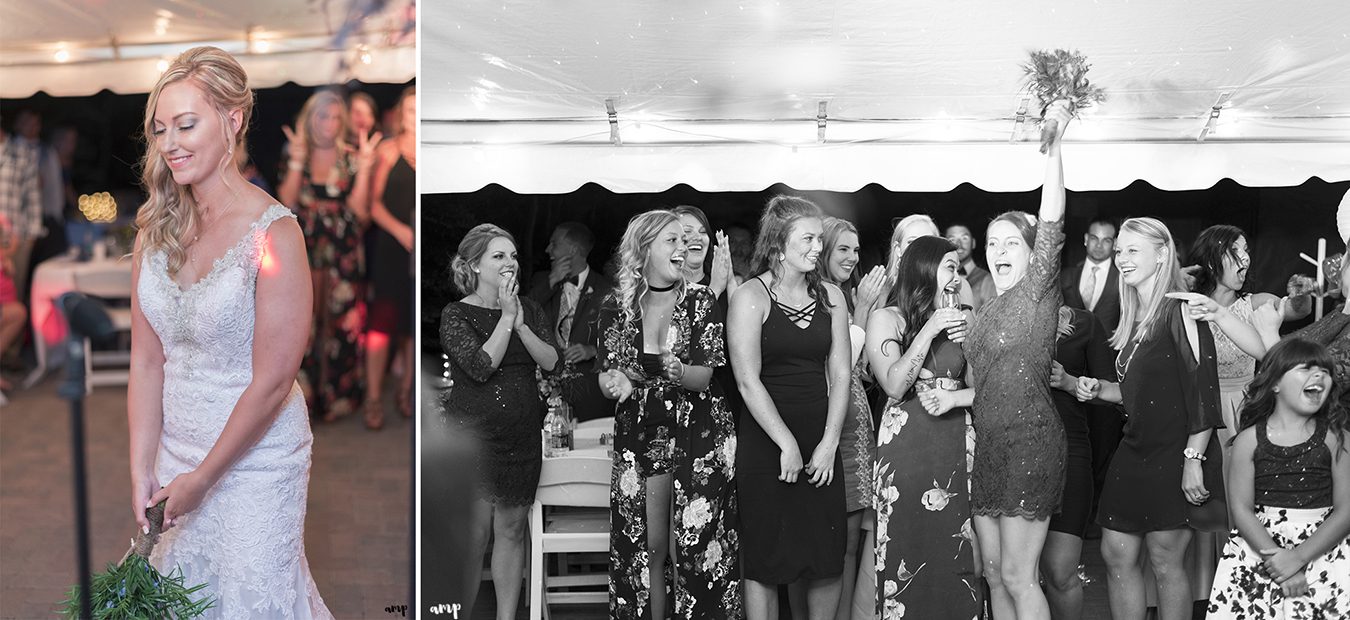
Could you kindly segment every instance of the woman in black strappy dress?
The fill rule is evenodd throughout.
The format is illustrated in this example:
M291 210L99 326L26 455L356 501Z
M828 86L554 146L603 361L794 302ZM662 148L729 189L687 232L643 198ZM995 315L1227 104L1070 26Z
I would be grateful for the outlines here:
M738 430L737 471L747 618L777 618L776 584L800 584L806 587L810 618L833 617L839 599L845 542L845 500L838 444L849 397L849 343L847 306L838 287L822 282L815 263L822 258L822 225L820 208L803 199L779 195L770 201L761 220L755 260L760 274L737 289L731 302L728 329L733 369L751 418L741 420Z

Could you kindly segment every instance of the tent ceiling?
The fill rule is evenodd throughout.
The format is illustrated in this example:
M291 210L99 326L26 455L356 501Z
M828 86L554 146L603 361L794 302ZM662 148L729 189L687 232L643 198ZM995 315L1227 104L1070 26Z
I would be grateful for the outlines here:
M40 91L57 96L81 96L107 89L121 93L148 92L159 75L159 64L192 45L213 44L239 56L255 87L275 86L290 81L311 86L354 78L374 82L403 82L415 76L416 53L411 29L412 0L236 0L213 2L206 0L29 0L0 3L0 97L23 98Z
M778 159L771 154L794 145L804 149L867 143L882 158L893 149L923 150L940 145L1027 151L1029 147L1008 142L1034 138L1034 128L1014 132L1022 101L1019 65L1033 48L1080 49L1093 65L1090 77L1108 90L1109 101L1085 113L1083 123L1071 130L1069 140L1099 143L1194 144L1222 93L1230 93L1199 157L1246 158L1219 175L1263 167L1288 168L1290 149L1316 141L1334 144L1332 152L1345 156L1350 139L1350 11L1341 0L1277 3L1260 0L1126 0L997 2L992 0L804 2L763 0L675 3L652 0L560 3L500 0L459 5L454 11L424 10L422 20L424 142L431 161L468 166L434 181L432 191L467 191L514 176L533 177L530 187L563 191L589 180L634 192L690 180L670 175L696 162L667 162L637 177L609 178L576 161L584 157L614 158L637 145L648 159L666 150L696 159L742 148L738 157ZM1350 179L1350 157L1251 180L1257 184L1283 184L1300 175ZM560 170L508 172L516 160L563 165ZM992 189L1010 185L973 170L968 178ZM894 172L878 172L875 181L901 187L908 184ZM823 146L816 119L821 101L827 114ZM1263 144L1266 148L1224 151L1238 143ZM607 115L606 101L615 106L614 124ZM625 146L613 146L612 127Z

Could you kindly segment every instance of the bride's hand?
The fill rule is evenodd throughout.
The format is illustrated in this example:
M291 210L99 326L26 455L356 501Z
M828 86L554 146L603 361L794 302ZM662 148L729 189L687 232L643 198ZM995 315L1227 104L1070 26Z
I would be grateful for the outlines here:
M147 507L155 505L150 500L154 493L161 488L156 475L151 475L132 478L132 508L138 525L144 533L149 531L149 521L145 514Z
M147 508L167 499L164 516L164 529L166 530L175 525L178 518L191 512L199 506L210 485L196 469L178 476L166 486L158 490L150 499L146 507Z

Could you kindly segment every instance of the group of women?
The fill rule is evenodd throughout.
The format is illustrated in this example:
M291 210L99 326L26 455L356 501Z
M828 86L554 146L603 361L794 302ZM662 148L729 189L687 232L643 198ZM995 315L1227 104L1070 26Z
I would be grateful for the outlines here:
M277 198L297 212L305 236L313 283L314 313L309 346L302 364L300 380L312 413L327 422L361 410L366 426L375 431L383 426L382 390L392 351L396 349L404 371L395 401L404 417L411 416L413 292L411 249L413 244L412 212L416 197L416 87L409 87L399 96L397 126L388 128L388 140L378 129L375 99L358 91L347 102L333 90L318 90L305 103L293 128L284 128L288 140Z
M1223 561L1275 584L1267 591L1344 610L1350 512L1350 461L1341 453L1350 351L1350 317L1342 307L1298 335L1316 340L1274 367L1273 394L1303 378L1250 414L1239 406L1254 363L1278 343L1280 322L1306 313L1305 298L1243 294L1249 247L1240 232L1217 226L1197 239L1198 274L1184 275L1172 235L1161 221L1143 216L1123 222L1117 244L1122 319L1104 327L1088 312L1063 306L1059 286L1065 198L1059 140L1050 145L1039 213L1001 214L987 228L986 256L998 296L974 315L954 247L922 216L897 223L886 267L858 274L858 231L799 197L775 196L761 217L750 278L731 275L723 241L704 271L710 241L707 220L693 208L643 213L631 219L617 251L618 284L600 314L596 379L605 395L616 400L611 519L611 618L778 618L779 585L787 585L794 618L981 618L988 608L997 619L1081 618L1082 592L1077 570L1094 496L1086 423L1088 402L1119 404L1129 417L1096 509L1113 618L1143 619L1151 571L1161 620L1190 618L1195 589L1219 612L1208 586L1216 571L1187 565L1183 558L1203 533L1228 531L1227 486L1242 515L1255 514L1253 492L1266 505L1321 511L1276 543L1253 542L1251 520L1239 516ZM513 617L518 591L523 515L539 476L541 403L532 383L534 369L551 370L558 354L536 304L517 296L515 241L504 229L481 224L464 237L454 261L456 281L468 297L446 307L440 326L457 393L446 403L452 418L485 441L480 470L499 545L492 562L500 617ZM1223 479L1224 429L1245 429L1234 444L1249 459L1231 474L1256 479L1243 484ZM1292 430L1263 451L1243 443L1257 419ZM1326 488L1268 490L1270 467L1286 467L1281 485L1305 485L1319 474ZM864 384L872 382L887 396L876 430ZM1252 604L1251 595L1222 574L1213 591ZM1061 135L1073 117L1059 101L1047 110ZM1299 497L1294 508L1266 500ZM1305 542L1297 556L1278 550Z

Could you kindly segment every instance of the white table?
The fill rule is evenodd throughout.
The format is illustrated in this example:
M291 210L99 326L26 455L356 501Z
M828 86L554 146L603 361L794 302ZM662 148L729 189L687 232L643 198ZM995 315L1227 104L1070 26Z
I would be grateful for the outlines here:
M25 385L30 386L40 380L51 365L61 360L64 355L53 355L53 351L61 351L60 346L66 334L65 322L55 304L60 295L77 289L76 285L77 277L98 275L111 272L130 276L132 265L131 258L106 258L98 260L80 261L69 255L63 255L41 262L35 269L32 280L30 301L31 305L30 320L34 335L34 344L38 363L36 369L25 379ZM131 291L128 285L124 297L130 299Z

